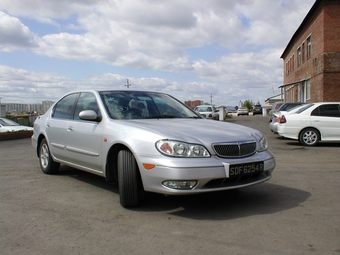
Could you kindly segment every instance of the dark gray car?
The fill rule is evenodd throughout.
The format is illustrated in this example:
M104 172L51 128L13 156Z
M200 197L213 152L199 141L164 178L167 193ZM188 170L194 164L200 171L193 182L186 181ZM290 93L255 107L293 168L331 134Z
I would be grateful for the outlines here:
M260 114L262 115L262 106L260 105L254 105L253 110L253 115Z

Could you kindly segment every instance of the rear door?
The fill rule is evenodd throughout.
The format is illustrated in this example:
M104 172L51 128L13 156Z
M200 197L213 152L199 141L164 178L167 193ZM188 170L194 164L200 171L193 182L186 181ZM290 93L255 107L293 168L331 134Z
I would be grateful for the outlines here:
M318 107L312 111L311 116L311 124L317 128L321 131L321 139L325 141L326 140L340 140L340 108L339 104L323 104Z
M46 132L51 151L54 156L55 157L60 160L66 160L69 158L69 154L66 149L67 143L67 128L69 120L73 118L73 114L74 108L76 101L79 96L79 93L74 93L66 96L59 101L54 107L52 111L51 116L46 123Z

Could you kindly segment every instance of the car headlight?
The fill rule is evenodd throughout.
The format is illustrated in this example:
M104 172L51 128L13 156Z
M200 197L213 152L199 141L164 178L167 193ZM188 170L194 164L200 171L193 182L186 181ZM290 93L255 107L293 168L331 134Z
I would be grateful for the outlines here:
M259 152L264 151L268 149L268 144L267 140L265 136L263 136L259 141L258 146L258 150Z
M165 140L161 140L157 142L156 143L156 148L163 154L168 156L179 157L210 157L210 155L207 149L203 146L196 144L191 144L179 141Z

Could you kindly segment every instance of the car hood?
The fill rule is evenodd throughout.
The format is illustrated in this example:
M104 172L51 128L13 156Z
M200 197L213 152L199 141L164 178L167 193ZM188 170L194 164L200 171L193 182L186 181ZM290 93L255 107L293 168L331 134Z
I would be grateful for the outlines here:
M258 141L263 136L262 133L254 129L250 128L244 126L226 122L213 121L204 119L151 119L147 120L132 120L129 124L139 129L143 129L152 133L156 133L164 139L171 139L194 143L198 143L209 144L223 142Z

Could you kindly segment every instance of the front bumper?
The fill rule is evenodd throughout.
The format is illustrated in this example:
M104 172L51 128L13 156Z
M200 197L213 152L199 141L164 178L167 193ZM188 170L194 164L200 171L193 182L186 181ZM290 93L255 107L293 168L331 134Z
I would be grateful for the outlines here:
M206 158L174 158L162 156L158 157L150 157L143 155L136 155L145 191L171 195L182 195L216 191L233 189L245 187L263 182L269 180L276 165L275 158L268 150L245 158L225 159L216 157ZM230 178L227 177L225 168L223 163L234 164L256 162L263 161L264 163L264 171L258 174L246 175L246 176ZM172 189L161 185L165 181L175 181L173 180L184 181L197 181L196 186L191 189ZM154 164L156 167L150 170L143 169L143 163Z

